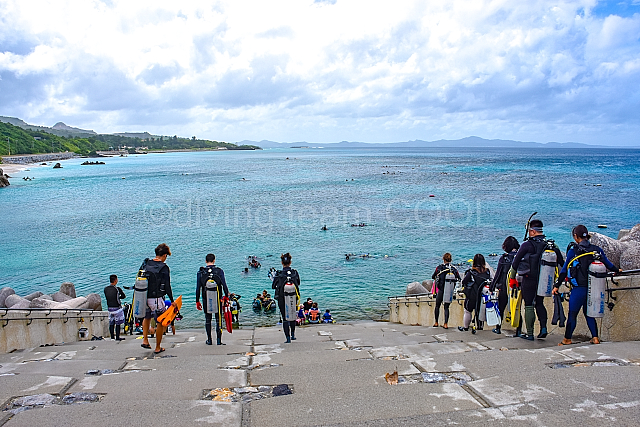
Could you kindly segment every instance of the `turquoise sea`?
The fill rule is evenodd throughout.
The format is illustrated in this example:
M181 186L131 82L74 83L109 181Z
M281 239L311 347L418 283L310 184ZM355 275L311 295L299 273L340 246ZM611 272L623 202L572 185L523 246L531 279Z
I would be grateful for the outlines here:
M184 294L183 325L200 326L203 316L194 309L195 273L209 251L217 255L217 264L225 270L230 290L242 296L241 324L275 324L277 316L255 315L250 304L256 293L271 287L267 275L269 267L279 267L279 254L289 251L302 279L301 296L318 300L321 311L329 307L337 320L379 318L385 314L388 296L402 294L408 282L429 278L445 251L453 252L454 262L465 262L476 253L498 253L507 234L522 239L525 221L534 210L545 223L545 233L563 248L570 242L570 229L581 222L591 230L617 237L618 230L640 223L640 149L475 149L453 148L409 149L382 147L374 148L275 149L251 152L230 151L152 154L104 159L105 165L81 166L81 158L62 162L64 168L34 167L15 176L10 187L0 190L0 287L11 286L21 295L37 290L54 292L63 281L75 282L79 294L102 291L110 274L118 274L121 285L132 285L139 265L161 241L170 245L173 254L169 259L174 295ZM248 254L262 258L262 269L243 274ZM370 254L370 258L345 261L345 253ZM596 230L597 224L608 224L608 229ZM35 177L33 181L22 181L21 176ZM364 222L367 227L351 227ZM498 258L487 258L494 265Z

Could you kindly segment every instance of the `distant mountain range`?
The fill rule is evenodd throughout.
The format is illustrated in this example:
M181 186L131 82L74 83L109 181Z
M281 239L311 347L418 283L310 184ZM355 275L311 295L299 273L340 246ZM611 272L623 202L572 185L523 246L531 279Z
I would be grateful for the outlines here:
M468 148L481 147L508 148L602 148L605 146L570 142L566 143L550 142L546 143L526 142L496 139L491 140L473 136L468 137L456 140L443 140L431 141L417 140L402 142L376 143L353 142L345 141L334 143L317 143L299 142L283 143L265 140L259 141L251 141L245 140L237 143L238 145L242 144L255 145L265 148L319 148L323 147L340 148L372 148L382 146L388 147L393 146L405 148L422 148L426 147L441 148L451 147L460 148L464 147Z
M495 139L490 140L474 136L454 140L442 140L432 141L416 140L403 142L373 143L343 141L335 143L322 143L292 142L288 143L265 140L259 141L244 140L236 143L238 145L254 145L264 148L318 148L322 147L343 148L371 148L385 146L415 148L434 147L432 148L449 147L461 148L466 147L471 148L478 147L515 148L602 148L606 146L571 142L565 143L552 142L542 143ZM65 137L86 137L98 135L95 131L82 129L69 126L61 122L56 123L53 127L38 126L29 124L19 118L0 116L0 122L9 123L24 129L42 131ZM146 139L160 137L146 132L124 132L110 134L123 137Z

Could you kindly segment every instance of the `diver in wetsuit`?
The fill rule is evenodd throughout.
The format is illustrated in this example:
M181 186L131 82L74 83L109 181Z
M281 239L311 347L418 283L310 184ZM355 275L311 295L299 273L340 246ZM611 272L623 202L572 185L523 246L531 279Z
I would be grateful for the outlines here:
M460 276L457 270L451 265L452 255L448 252L443 255L443 264L438 266L432 276L435 281L437 293L436 300L435 311L434 309L435 321L433 327L438 327L439 325L438 321L439 317L440 307L443 303L446 277L451 272L455 277L456 281L460 281ZM450 303L444 303L444 319L443 328L448 330L449 310Z
M284 287L290 278L290 280L295 286L299 295L300 278L298 272L294 269L291 268L291 261L292 259L290 253L286 253L281 256L281 261L283 268L283 270L277 272L273 281L272 288L275 289L275 294L282 317L283 330L286 338L286 343L291 343L292 340L296 340L295 331L296 320L290 321L286 321Z
M490 288L491 292L498 291L498 308L501 316L504 317L505 311L509 300L507 287L508 275L511 265L520 245L517 239L513 236L509 236L503 241L502 248L505 252L499 259L495 275L491 284ZM497 334L501 334L501 326L499 323L492 331ZM514 335L519 336L521 329L520 323Z
M215 254L207 254L205 258L206 266L200 268L197 274L196 301L196 308L203 311L203 307L199 300L201 295L205 306L205 328L207 335L206 345L212 345L212 314L206 305L207 303L206 287L208 279L213 279L216 283L218 287L218 299L220 299L224 291L224 297L228 298L229 294L223 270L215 265ZM215 324L217 339L217 345L224 345L221 341L222 334L221 323L221 314L219 308L215 313ZM220 300L217 305L221 305ZM213 307L214 311L217 308Z
M525 313L524 317L527 333L521 334L521 338L534 341L534 327L536 314L540 325L540 332L536 338L546 338L548 314L544 304L544 297L537 295L541 256L547 246L547 240L543 232L543 224L541 220L534 219L530 223L528 231L529 239L521 245L513 260L509 275L509 283L511 287L517 286L516 274L522 276L521 292L525 307ZM558 265L564 264L564 258L558 247L554 246Z

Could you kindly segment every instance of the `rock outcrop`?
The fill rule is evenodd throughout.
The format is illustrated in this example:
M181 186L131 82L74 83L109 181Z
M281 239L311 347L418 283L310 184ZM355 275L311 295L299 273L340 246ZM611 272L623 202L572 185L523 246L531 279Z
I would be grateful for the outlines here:
M8 179L8 176L5 175L2 169L0 169L0 188L2 188L6 187L10 185L10 183Z

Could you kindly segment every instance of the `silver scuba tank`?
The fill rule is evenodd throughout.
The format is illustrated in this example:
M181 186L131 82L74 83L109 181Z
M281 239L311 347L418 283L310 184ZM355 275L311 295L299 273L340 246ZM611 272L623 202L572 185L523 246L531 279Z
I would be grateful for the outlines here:
M544 251L541 257L540 264L540 269L537 292L537 296L548 297L552 296L552 292L556 277L557 260L557 256L554 250L550 249L549 246Z
M145 317L146 313L147 306L147 302L148 280L144 273L144 270L140 270L135 282L134 288L133 311L133 316L136 318L141 318Z
M297 317L297 294L295 285L288 280L283 287L284 299L284 305L285 303L284 311L285 319L283 320L290 321L295 321Z
M483 321L481 322L486 322L487 319L486 312L487 303L491 295L491 292L488 284L482 287L481 296L480 309L477 315L478 315L478 320Z
M218 285L214 279L210 277L207 281L205 286L206 300L206 305L205 309L207 314L214 314L219 312L219 302Z
M443 303L452 303L453 295L456 283L456 277L450 269L449 270L445 277L444 289L443 298Z
M588 283L587 310L586 315L593 318L601 318L604 316L606 283L606 274L607 270L603 263L597 260L590 264L589 268Z

